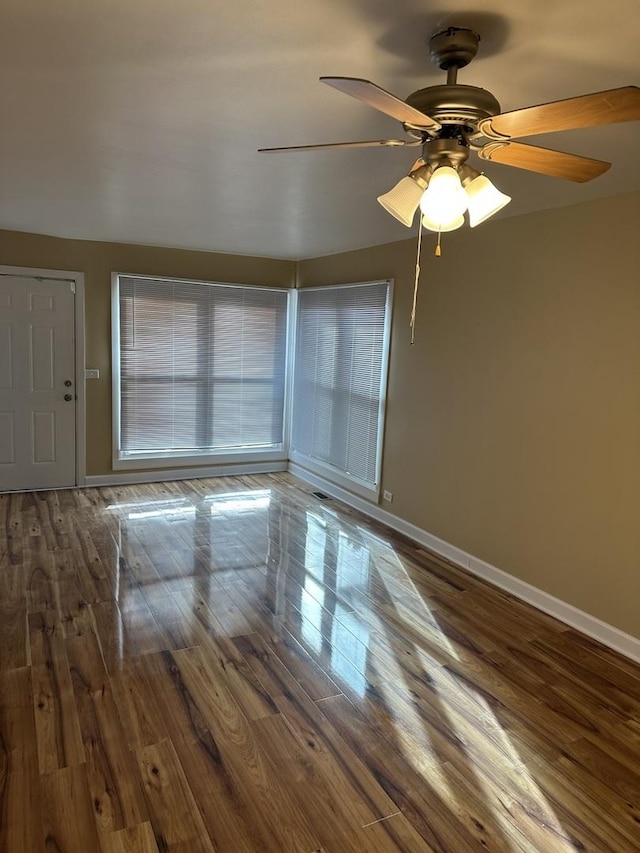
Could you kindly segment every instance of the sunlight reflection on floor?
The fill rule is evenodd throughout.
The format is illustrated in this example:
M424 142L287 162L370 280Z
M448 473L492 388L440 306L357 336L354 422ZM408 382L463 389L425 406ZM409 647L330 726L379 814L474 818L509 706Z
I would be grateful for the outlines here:
M512 794L508 790L504 793L512 802L517 792L518 801L530 803L532 824L540 823L561 839L567 837L566 833L544 794L540 790L485 698L467 684L463 690L452 676L447 673L450 691L442 707L469 705L470 696L475 706L472 711L471 725L475 726L482 720L487 735L505 757L510 768L508 783ZM455 800L455 795L442 767L429 763L425 769L423 758L417 754L415 741L407 738L402 727L398 725L397 732L399 743L403 745L405 756L412 764L447 801ZM515 832L525 849L535 850L515 827L509 811L509 804L497 797L492 786L486 783L481 773L474 773L474 781L480 785L483 791L483 799L495 818L509 836ZM389 544L365 531L361 531L366 541L375 542L387 565L393 560L396 570L404 572L407 587L413 591L415 603L424 608L428 615L428 641L432 640L430 624L437 623L437 619L412 581L401 560ZM431 748L427 732L417 713L405 711L403 721L408 718L412 730L422 730L426 743L422 746L428 750ZM441 631L440 638L440 647L448 650L454 660L461 660ZM393 585L386 582L383 568L379 575L393 604L395 595ZM416 650L427 667L433 667L433 658L421 649ZM388 686L383 684L382 688L391 706L398 698ZM463 726L459 735L463 742L470 730L468 726ZM435 671L436 680L445 677L440 666ZM448 722L454 730L456 725L453 715L448 713ZM404 606L399 602L394 604L400 612ZM433 689L438 692L437 683ZM400 672L399 683L403 679Z

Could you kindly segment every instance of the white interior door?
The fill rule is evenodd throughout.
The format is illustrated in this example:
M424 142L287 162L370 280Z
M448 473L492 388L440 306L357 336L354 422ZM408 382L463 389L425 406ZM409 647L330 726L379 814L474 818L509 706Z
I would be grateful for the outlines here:
M68 487L76 484L75 294L73 284L67 280L43 279L0 275L0 491Z

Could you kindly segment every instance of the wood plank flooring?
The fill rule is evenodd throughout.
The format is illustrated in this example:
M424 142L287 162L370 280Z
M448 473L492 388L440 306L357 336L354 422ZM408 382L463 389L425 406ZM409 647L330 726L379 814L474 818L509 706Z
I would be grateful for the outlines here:
M290 853L532 851L640 852L640 666L428 553L335 501L320 501L301 483L284 474L137 486L0 495L0 853L254 853Z

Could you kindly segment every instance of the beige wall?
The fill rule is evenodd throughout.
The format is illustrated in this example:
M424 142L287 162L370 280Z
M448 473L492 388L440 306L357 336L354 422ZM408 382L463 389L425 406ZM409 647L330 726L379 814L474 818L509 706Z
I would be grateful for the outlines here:
M111 275L112 271L271 286L292 286L295 273L295 263L287 261L153 247L70 240L0 230L0 265L8 265L77 271L85 273L86 366L99 369L101 379L87 382L87 475L108 474L111 470L111 354L110 299Z
M488 562L633 635L640 635L640 196L636 193L499 221L443 236L443 257L433 258L433 238L424 246L416 344L410 347L408 325L415 258L415 239L299 264L299 285L326 284L394 277L395 281L393 334L383 472L383 486L395 494L391 512Z

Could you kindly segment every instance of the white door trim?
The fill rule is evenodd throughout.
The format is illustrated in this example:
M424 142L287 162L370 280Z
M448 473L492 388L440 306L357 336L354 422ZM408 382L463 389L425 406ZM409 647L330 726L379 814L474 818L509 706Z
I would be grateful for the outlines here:
M0 274L30 278L40 278L72 281L75 285L75 386L77 398L76 403L76 486L84 486L86 482L86 418L85 395L85 338L84 305L84 272L0 265Z

